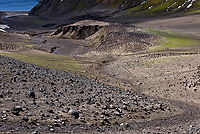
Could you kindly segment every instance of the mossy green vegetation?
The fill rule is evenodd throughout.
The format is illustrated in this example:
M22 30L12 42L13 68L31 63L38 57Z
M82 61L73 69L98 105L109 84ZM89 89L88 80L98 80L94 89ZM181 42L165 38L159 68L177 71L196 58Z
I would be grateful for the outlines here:
M188 12L185 14L189 14L200 13L200 10L192 10Z
M84 73L80 63L71 58L66 56L62 56L51 54L46 53L34 54L22 54L10 53L0 52L0 56L1 55L12 58L18 60L28 63L40 66L47 68L55 69L59 70L66 71L74 73L76 72L76 73L80 74Z
M148 29L147 31L151 33L155 34L161 37L162 38L161 41L160 45L154 47L148 50L150 52L163 52L161 51L167 52L165 51L172 52L200 52L200 40L197 36L197 35L184 34L182 33L168 31L162 30Z
M200 6L200 2L198 1L190 2L192 1L178 0L180 1L174 0L167 0L169 1L161 0L150 0L152 1L147 1L134 7L128 9L126 12L127 15L141 16L146 17L162 15L171 14L171 13L180 14L194 13L199 12Z
M35 46L33 45L32 45L22 42L17 42L14 44L21 46L27 47L31 48Z
M129 16L136 17L148 17L164 15L171 14L175 15L182 14L186 14L189 12L194 12L200 10L200 2L196 0L197 1L183 0L132 0L70 0L64 1L56 0L53 2L49 2L52 3L47 6L48 5L38 5L32 10L31 10L30 14L35 14L39 15L44 13L45 17L48 13L51 17L53 16L62 15L66 13L82 11L86 11L94 8L96 11L98 8L102 10L105 9L118 9L122 11L124 11L117 15L119 15L124 16L125 14Z
M48 22L48 21L43 20L37 17L27 16L27 20L28 22L32 22L34 24L38 25L42 25Z
M167 58L163 57L165 58L161 57L163 58L153 59L141 61L142 62L147 66L152 66L150 65L158 64L167 63L172 61L176 59L178 59L178 57L165 57Z

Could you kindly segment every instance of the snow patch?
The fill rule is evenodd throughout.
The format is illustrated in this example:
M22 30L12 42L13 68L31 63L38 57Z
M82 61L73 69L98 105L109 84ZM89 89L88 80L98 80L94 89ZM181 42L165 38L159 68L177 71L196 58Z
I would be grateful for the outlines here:
M147 9L149 9L153 8L153 6L151 6Z
M26 14L20 14L8 15L4 17L7 18L11 18L9 17L19 16L23 15L28 16L28 13L24 13Z
M0 25L0 29L4 29L11 28L9 26L5 25Z
M190 8L193 5L193 2L195 2L195 0L187 0L181 5L174 9L173 10L176 10L184 6L184 5L188 4L186 8ZM190 2L190 3L189 2ZM188 3L189 3L189 4Z
M5 32L6 32L5 29L9 29L10 27L7 25L0 25L0 31Z
M191 0L191 3L186 7L188 8L192 7L193 3L194 1L195 3L195 0Z
M170 11L169 10L169 8L170 8L177 3L175 1L173 4L168 7L167 6L166 12Z
M172 6L176 4L176 2L173 3L173 4L166 8L168 9L172 7Z
M122 8L125 4L127 1L127 0L120 6Z
M1 29L0 30L2 32L7 32L5 30Z
M144 0L141 4L141 5L147 2L145 1Z

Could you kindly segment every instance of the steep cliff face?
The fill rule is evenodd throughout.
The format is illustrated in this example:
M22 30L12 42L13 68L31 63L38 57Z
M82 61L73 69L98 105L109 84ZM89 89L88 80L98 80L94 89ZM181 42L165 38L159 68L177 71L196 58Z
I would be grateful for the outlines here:
M197 0L40 0L39 4L37 5L31 10L29 14L32 15L37 15L41 16L57 18L60 17L66 18L91 19L100 19L108 17L111 17L115 15L126 16L133 16L137 17L140 16L144 17L148 16L148 17L160 15L164 15L174 13L190 13L199 12L200 6L200 2Z

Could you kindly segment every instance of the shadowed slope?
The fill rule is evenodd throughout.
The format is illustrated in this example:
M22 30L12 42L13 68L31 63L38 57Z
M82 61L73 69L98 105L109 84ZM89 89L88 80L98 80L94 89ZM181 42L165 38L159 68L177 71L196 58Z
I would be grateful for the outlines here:
M200 6L200 2L196 0L159 0L155 1L151 0L40 0L39 4L34 7L30 12L29 14L32 15L36 15L54 18L55 17L65 18L88 19L88 18L93 19L101 19L109 17L113 17L115 15L126 15L136 17L140 16L141 17L147 17L160 15L164 15L174 13L185 13L190 13L199 12Z

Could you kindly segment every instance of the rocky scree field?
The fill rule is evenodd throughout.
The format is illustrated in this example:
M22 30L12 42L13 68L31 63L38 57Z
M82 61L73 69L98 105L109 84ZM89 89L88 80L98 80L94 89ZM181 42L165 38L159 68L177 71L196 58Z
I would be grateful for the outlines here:
M0 71L2 75L0 77L0 85L1 91L0 96L1 112L0 110L1 127L0 131L7 132L30 132L34 131L43 132L89 132L89 131L96 132L119 131L129 129L129 130L144 126L147 123L162 118L169 118L168 115L173 116L181 112L181 110L167 101L153 99L148 97L144 94L140 95L125 90L100 83L97 80L83 76L60 71L44 68L8 58L0 56Z

